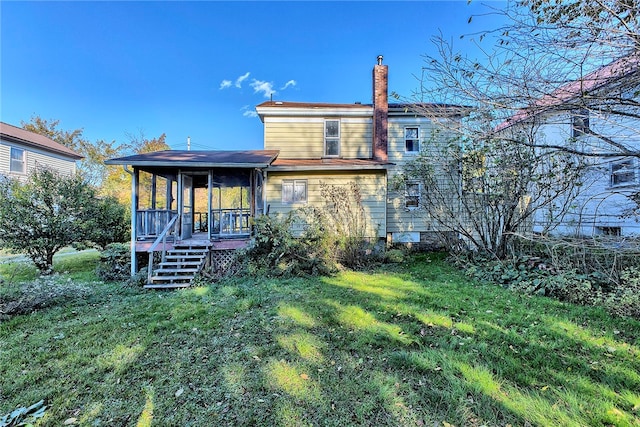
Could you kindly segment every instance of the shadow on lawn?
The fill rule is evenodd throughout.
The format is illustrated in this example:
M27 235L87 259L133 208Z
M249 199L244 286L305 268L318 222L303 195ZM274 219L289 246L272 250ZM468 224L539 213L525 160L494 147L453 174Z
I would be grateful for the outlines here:
M441 283L433 290L427 282L409 280L403 276L345 273L337 277L323 279L308 294L322 295L320 299L283 302L278 309L278 315L290 321L289 334L281 335L278 341L301 366L325 366L324 360L337 359L327 354L342 346L342 375L354 375L374 386L370 392L378 393L378 401L395 423L417 422L455 420L467 425L485 422L552 425L590 425L596 423L623 425L637 423L640 398L638 350L625 342L602 336L576 324L569 313L559 318L563 305L547 301L523 311L524 297L501 292L490 297L483 294L483 288ZM296 379L292 384L277 379L275 388L303 401L307 395L313 403L326 405L321 397L332 395L333 390L325 390L315 382ZM287 361L288 368L275 375L273 366L265 367L266 376L298 377L300 367ZM632 371L614 362L619 357L638 369ZM509 313L509 306L518 307L515 315ZM417 373L417 381L404 381ZM548 309L555 313L552 317L543 312ZM395 391L389 393L385 384Z

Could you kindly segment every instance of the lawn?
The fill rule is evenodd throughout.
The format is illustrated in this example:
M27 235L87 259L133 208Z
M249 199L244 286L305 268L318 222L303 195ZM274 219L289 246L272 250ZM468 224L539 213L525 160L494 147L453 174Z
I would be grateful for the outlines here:
M80 286L80 292L39 311L0 321L0 415L45 398L48 408L41 425L158 426L255 425L274 426L330 425L457 426L574 426L640 426L640 321L612 317L601 309L576 306L540 297L525 297L494 286L473 284L437 255L418 255L406 263L370 272L343 272L333 277L278 280L261 278L235 279L181 291L146 291L112 283L99 283L90 275L96 256L85 255L76 267L66 259L65 271L51 286ZM15 294L15 281L5 287L0 296ZM0 265L0 275L10 267Z

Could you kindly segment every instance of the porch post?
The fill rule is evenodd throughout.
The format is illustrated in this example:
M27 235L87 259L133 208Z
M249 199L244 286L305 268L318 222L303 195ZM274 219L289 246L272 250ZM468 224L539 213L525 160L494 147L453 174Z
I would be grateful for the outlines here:
M213 171L211 168L208 172L207 196L207 221L208 239L211 240L212 238L213 221L212 218L212 199L213 177Z
M130 249L131 257L131 276L134 276L138 272L136 252L137 230L137 221L138 195L139 169L135 168L132 174L131 195L131 245Z

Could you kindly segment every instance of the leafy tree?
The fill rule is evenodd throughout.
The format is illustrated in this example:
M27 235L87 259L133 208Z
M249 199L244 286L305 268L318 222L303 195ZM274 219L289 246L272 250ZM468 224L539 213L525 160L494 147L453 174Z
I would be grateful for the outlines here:
M76 129L72 131L66 131L59 128L59 120L47 120L37 116L32 116L29 123L21 122L24 129L47 137L73 150L84 157L79 162L78 167L78 171L83 177L86 182L97 188L101 186L108 173L108 168L104 164L104 160L117 156L123 148L116 146L115 141L109 142L101 140L92 143L84 137L82 129Z
M64 247L75 244L90 242L101 247L114 240L121 240L124 236L122 209L108 199L101 200L97 198L95 190L85 182L80 175L64 176L43 167L32 172L26 182L22 183L17 180L7 178L0 180L0 243L6 247L26 253L44 275L52 272L53 255Z
M121 205L130 206L131 190L131 176L120 166L109 166L107 175L101 189L102 194L116 198ZM151 139L147 139L142 132L138 135L128 134L129 142L125 144L123 150L138 154L171 149L166 142L166 136L163 132L159 137ZM151 184L151 177L146 174L142 174L140 178L140 188L144 198L144 190L150 190Z

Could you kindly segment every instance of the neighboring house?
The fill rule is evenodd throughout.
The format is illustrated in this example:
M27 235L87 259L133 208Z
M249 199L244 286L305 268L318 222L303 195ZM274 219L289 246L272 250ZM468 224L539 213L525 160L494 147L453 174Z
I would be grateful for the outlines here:
M419 242L428 240L434 229L418 208L421 189L418 184L409 184L403 192L390 191L389 181L402 170L403 165L419 153L422 145L432 143L436 125L428 119L413 112L408 104L388 104L388 69L380 56L373 70L373 104L339 104L268 101L257 106L256 110L264 125L264 150L226 152L222 151L165 151L112 159L105 163L133 167L132 230L132 246L135 252L155 251L170 245L160 242L173 229L177 240L188 241L197 238L214 251L231 245L232 239L250 236L251 218L266 213L271 215L285 213L300 207L325 206L326 202L320 194L322 184L340 186L358 185L367 219L367 235L372 239L384 239L388 242ZM460 122L460 109L454 106L433 105L439 113L438 120ZM188 280L172 279L165 280L150 273L149 282L164 286L179 285ZM136 271L135 258L132 254L132 273Z
M0 175L17 178L23 180L36 168L44 166L55 170L63 174L74 174L76 170L76 161L83 157L70 149L42 135L31 132L15 126L0 122Z
M551 150L566 149L588 154L580 157L587 165L584 176L574 194L558 200L557 206L567 205L562 209L547 209L536 212L533 227L534 232L548 231L553 234L580 236L596 236L600 235L629 236L640 234L640 224L632 211L638 206L629 198L640 191L639 157L640 151L640 99L637 95L640 59L635 56L629 56L618 60L587 75L583 78L565 85L539 100L529 109L522 110L498 128L502 132L516 132L523 127L535 128L535 145Z

